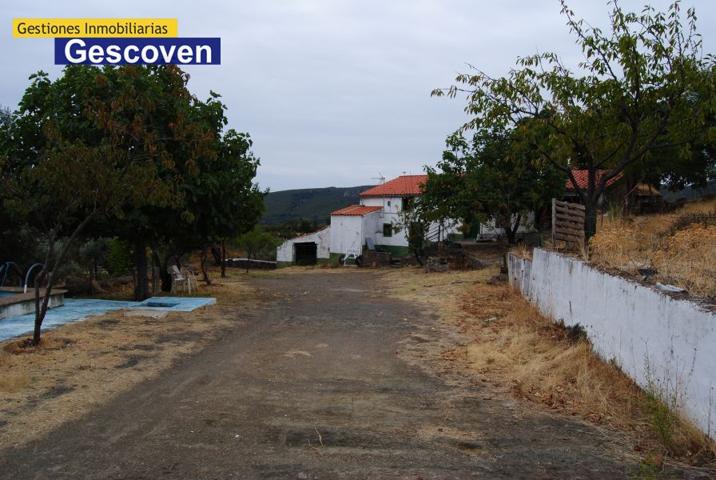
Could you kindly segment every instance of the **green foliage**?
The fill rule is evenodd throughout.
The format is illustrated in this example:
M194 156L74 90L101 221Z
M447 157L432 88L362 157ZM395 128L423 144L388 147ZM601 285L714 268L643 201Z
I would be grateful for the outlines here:
M213 155L200 156L198 164L199 172L184 185L185 193L185 209L181 217L185 219L192 219L192 229L186 229L199 234L195 246L223 240L249 231L258 221L263 211L263 200L264 194L253 182L259 163L250 150L252 142L248 134L239 133L231 129L221 137L217 138L216 151ZM211 107L213 103L218 103L217 99L210 99L206 106ZM223 105L221 114L223 119Z
M9 175L5 184L13 194L16 201L33 200L13 207L26 210L27 218L44 230L63 225L71 228L83 214L92 211L108 216L121 215L124 205L137 203L164 205L171 201L171 186L162 181L159 165L170 166L176 162L162 137L169 136L179 139L175 128L171 128L160 107L175 97L169 88L160 88L175 84L180 74L170 69L129 67L100 69L92 67L72 66L65 69L62 76L52 82L44 71L33 75L16 113L8 134L8 163Z
M303 234L315 232L321 228L321 224L304 218L300 218L280 224L263 225L264 229L280 238L286 239L295 237Z
M562 13L582 52L582 60L570 69L556 54L550 52L521 57L507 76L494 78L479 69L457 76L455 85L445 90L435 90L433 94L454 96L465 92L467 99L466 112L472 117L460 130L511 130L530 120L524 137L545 162L549 162L571 179L587 210L587 235L594 234L598 201L608 181L623 173L639 181L654 170L663 180L671 177L704 178L704 162L693 161L696 151L708 153L698 147L713 138L714 80L712 58L701 56L701 42L696 30L696 15L690 8L683 19L679 2L674 2L664 13L647 6L639 13L625 12L616 1L611 3L610 28L604 32L585 23L562 0ZM574 166L590 171L587 189L580 188L569 173ZM606 170L606 174L598 177L597 170ZM666 150L676 155L677 162Z
M529 147L522 140L523 125L513 131L477 130L469 142L460 134L451 135L447 141L448 148L435 169L428 167L428 178L419 207L425 219L436 221L446 218L460 219L467 223L483 222L494 218L498 227L504 228L510 243L514 242L517 229L526 219L528 214L548 205L552 197L560 195L565 181L560 172L548 163L541 162Z
M86 266L100 265L105 261L108 253L111 240L104 238L98 238L96 239L88 240L79 247L79 257Z
M111 277L125 275L131 272L132 266L131 248L127 242L116 238L109 240L105 262L105 266Z
M167 165L173 160L168 154L161 136L181 130L182 125L163 117L156 105L172 103L175 97L162 95L157 86L172 85L172 73L177 79L176 68L107 67L103 69L81 66L70 66L53 82L44 71L31 76L31 82L12 118L3 122L0 132L0 157L2 161L0 175L0 191L4 191L2 207L45 239L47 247L42 263L43 268L36 278L36 290L38 297L41 280L46 283L42 301L35 310L35 327L33 342L38 343L51 292L68 254L75 246L75 242L98 220L121 216L124 205L155 202L165 204L171 201L171 190L160 180L158 164Z
M647 402L646 406L650 416L650 425L662 445L669 451L674 448L674 433L678 418L674 410L676 405L668 405L663 401L652 391L646 391Z
M244 250L248 259L275 259L276 248L281 244L281 240L263 229L261 226L256 226L251 230L239 236L236 241L238 247Z
M629 478L633 480L657 480L663 477L663 468L659 463L659 461L650 456L649 456L640 462L635 471L629 473Z
M251 141L248 135L223 130L227 123L224 106L213 92L205 103L196 99L187 88L188 76L174 65L153 67L128 66L116 67L68 66L59 78L52 81L44 71L33 75L16 112L0 117L0 218L3 222L0 239L6 245L14 229L4 225L26 226L47 244L43 271L38 277L46 280L47 286L42 308L36 310L35 342L39 341L39 331L54 281L66 257L80 238L116 237L129 241L134 251L136 278L135 299L147 297L146 247L166 244L179 253L248 231L260 218L263 194L253 182L259 162L250 152ZM127 270L119 261L115 271Z
M403 207L400 213L399 222L392 224L393 234L405 231L408 242L408 250L416 259L419 264L422 265L426 249L430 242L427 237L429 232L430 223L431 219L427 213L428 209L425 209L423 204L413 201L413 199L403 198Z
M423 220L418 217L409 222L407 226L408 250L418 261L422 266L422 260L425 254L425 249L428 245L428 241L426 239L428 232L429 223Z

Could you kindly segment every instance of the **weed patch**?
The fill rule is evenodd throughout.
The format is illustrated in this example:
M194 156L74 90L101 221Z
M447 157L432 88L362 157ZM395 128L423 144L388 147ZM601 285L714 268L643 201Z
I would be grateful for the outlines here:
M648 272L648 280L677 285L688 290L690 294L701 297L716 298L716 200L688 204L677 212L635 217L604 217L600 222L597 233L590 241L590 260L597 265L622 271L635 276Z

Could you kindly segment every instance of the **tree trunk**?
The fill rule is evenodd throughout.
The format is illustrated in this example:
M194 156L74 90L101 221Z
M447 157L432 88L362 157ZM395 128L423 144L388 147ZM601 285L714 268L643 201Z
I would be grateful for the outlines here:
M225 242L223 241L222 240L220 250L221 248L221 278L226 278L226 253Z
M41 327L49 307L49 302L54 282L54 272L50 271L47 276L48 276L47 284L39 311L36 309L35 316L35 322L33 336L33 345L39 345L41 337ZM36 293L36 300L38 296L38 293Z
M206 245L202 248L201 255L201 269L203 277L203 281L208 285L212 284L210 277L209 278L207 267L208 248Z
M219 266L221 265L222 258L222 254L221 247L216 245L212 245L210 249L213 257L214 259L214 265L218 267Z
M155 296L157 289L157 268L152 261L151 263L150 261L151 269L151 296Z
M598 210L597 201L589 197L585 203L585 243L587 243L591 237L596 234L597 224L597 212Z
M597 169L590 165L589 165L588 170L587 189L585 201L585 245L596 232L596 220L598 205L598 201L599 197L597 183Z
M41 339L41 328L44 317L40 315L40 284L41 280L46 272L45 267L43 269L39 274L37 274L34 280L34 290L35 296L34 300L35 306L35 318L33 334L33 345L38 345Z
M51 259L52 259L55 242L55 234L54 230L49 236L47 251L42 269L36 276L34 280L34 289L35 318L32 344L38 346L41 340L41 327L44 320L44 314L42 314L40 298L40 284L47 274Z
M519 229L520 218L521 217L517 216L517 220L513 226L512 220L512 216L508 214L506 215L498 215L496 218L496 226L503 229L506 238L508 242L508 244L513 245L516 243L517 233L518 227Z
M47 311L49 307L49 303L53 286L55 281L55 272L57 272L62 264L70 248L74 243L77 237L96 214L97 210L93 209L85 218L74 230L65 243L50 267L50 260L52 259L56 236L55 230L52 230L48 242L48 249L42 271L36 278L35 285L35 322L33 334L33 345L38 345L41 338L41 327ZM40 305L39 282L38 278L42 278L47 274L47 282L42 303Z
M148 296L147 262L146 253L146 245L144 239L136 239L134 247L135 272L136 278L135 278L134 301L140 301L145 300Z
M170 255L166 256L163 263L158 253L155 249L152 249L152 256L153 262L156 266L158 268L160 281L160 290L164 292L170 292L172 287L172 275L168 272L169 266L169 261L174 257Z
M516 244L517 234L521 220L521 216L517 215L516 221L512 225L511 217L505 226L505 230L509 245L513 245Z
M89 272L89 288L90 294L94 295L96 293L95 289L96 279L96 262L90 267Z

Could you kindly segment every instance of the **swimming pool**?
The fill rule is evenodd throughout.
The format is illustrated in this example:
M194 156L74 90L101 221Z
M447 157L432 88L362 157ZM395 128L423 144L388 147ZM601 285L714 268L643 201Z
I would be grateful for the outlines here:
M108 312L125 309L132 310L139 309L167 311L188 312L200 307L216 303L216 299L209 297L153 297L142 302L126 301L117 301L97 299L64 299L64 305L48 311L43 322L43 331L65 324L83 320L92 316L101 315ZM32 331L34 324L34 313L0 319L0 341L14 337L26 334Z

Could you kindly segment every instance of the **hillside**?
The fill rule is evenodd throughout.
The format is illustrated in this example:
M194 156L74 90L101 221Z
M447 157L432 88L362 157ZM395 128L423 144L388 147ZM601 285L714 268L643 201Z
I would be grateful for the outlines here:
M271 192L265 197L265 212L261 222L265 224L278 224L297 219L303 218L323 224L327 224L330 212L348 205L358 203L360 192L370 188L370 186L356 186L354 187L334 187L290 190Z

